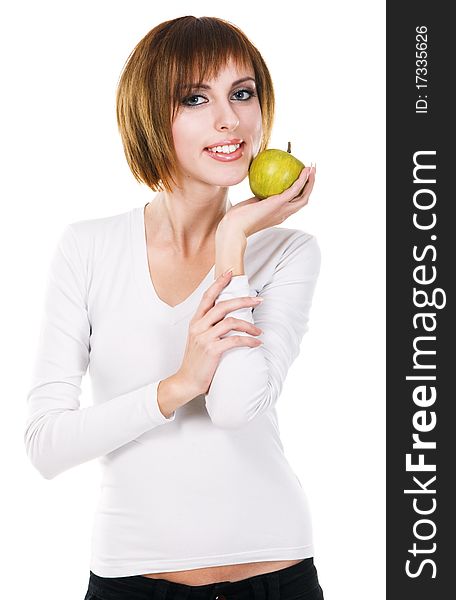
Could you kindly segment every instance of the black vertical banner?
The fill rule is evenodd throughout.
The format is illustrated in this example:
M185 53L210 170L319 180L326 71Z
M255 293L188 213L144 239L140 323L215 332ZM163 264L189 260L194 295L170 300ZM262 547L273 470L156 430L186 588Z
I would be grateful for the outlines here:
M452 342L455 336L456 218L455 184L450 181L456 174L455 153L453 139L455 135L455 26L450 14L451 2L389 2L387 6L387 285L387 549L387 600L437 600L456 597L454 581L456 577L455 523L456 503L456 422L455 413L456 397L451 378L456 372L456 352Z

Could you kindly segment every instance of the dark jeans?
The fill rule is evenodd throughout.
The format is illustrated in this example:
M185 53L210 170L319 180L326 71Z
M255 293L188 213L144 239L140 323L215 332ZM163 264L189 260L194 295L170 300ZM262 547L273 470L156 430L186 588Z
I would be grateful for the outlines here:
M90 570L89 586L84 600L324 600L322 588L320 587L312 556L286 568L255 576L238 581L214 583L204 585L192 586L171 582L164 579L155 579L144 577L140 575L112 578L99 577Z

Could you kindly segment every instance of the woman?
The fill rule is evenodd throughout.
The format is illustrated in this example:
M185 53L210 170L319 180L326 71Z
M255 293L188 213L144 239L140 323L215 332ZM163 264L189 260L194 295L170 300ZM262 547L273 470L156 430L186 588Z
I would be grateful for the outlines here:
M117 90L117 118L127 160L135 178L158 193L150 202L120 215L72 223L65 228L52 260L34 378L28 397L30 412L25 437L28 456L44 478L51 479L66 469L98 457L103 469L101 493L94 521L88 599L196 596L202 599L269 595L275 598L323 599L313 560L312 531L306 497L283 452L275 408L289 367L299 353L320 266L320 250L314 237L299 230L274 227L307 204L315 179L315 169L304 168L296 182L284 193L260 201L255 197L231 206L227 189L245 179L251 160L268 145L273 120L274 96L270 75L260 53L237 27L218 18L186 16L159 24L139 42L125 65ZM80 384L89 364L95 405L79 409Z

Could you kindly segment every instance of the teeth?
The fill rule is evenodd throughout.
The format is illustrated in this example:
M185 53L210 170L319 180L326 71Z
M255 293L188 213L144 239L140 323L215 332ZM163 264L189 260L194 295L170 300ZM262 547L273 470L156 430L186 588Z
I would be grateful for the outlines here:
M238 149L239 148L241 144L236 144L234 145L229 145L219 146L211 148L208 148L209 151L214 152L221 152L227 154L231 153Z

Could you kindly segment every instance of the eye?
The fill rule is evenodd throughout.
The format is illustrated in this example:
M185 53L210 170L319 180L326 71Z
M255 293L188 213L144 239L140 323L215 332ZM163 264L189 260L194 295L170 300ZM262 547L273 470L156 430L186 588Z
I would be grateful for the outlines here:
M205 102L197 103L191 102L195 99L200 98L206 99L206 97L198 94L194 94L186 97L182 100L182 104L186 106L193 107L202 106L200 105L205 104ZM248 94L248 98L240 98L239 95L236 99L243 102L249 100L256 95L253 89L242 89L234 92L233 96L241 94Z
M238 98L238 100L248 100L252 97L255 96L255 92L253 90L249 89L241 89L243 90L239 90L234 94L241 94L245 93L249 94L249 97L247 98Z
M201 104L196 104L189 102L192 100L196 98L204 98L204 96L198 95L191 95L193 96L189 96L182 101L182 103L188 106L198 106Z

